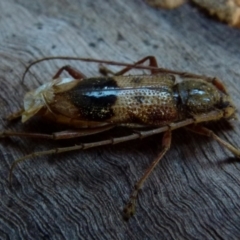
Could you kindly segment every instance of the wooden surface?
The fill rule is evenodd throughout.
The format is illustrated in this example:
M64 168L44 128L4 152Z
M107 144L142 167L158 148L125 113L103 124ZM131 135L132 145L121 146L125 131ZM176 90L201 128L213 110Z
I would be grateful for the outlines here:
M33 159L19 165L14 172L12 190L8 186L7 177L12 161L33 151L39 151L61 146L67 146L79 143L83 139L57 142L14 138L0 139L0 239L240 239L240 162L215 142L204 137L197 136L182 129L173 133L172 148L166 155L144 186L139 198L136 215L126 224L122 219L121 211L128 198L134 184L160 150L161 144L161 135L139 141L135 141L124 144ZM0 129L8 129L49 132L58 130L59 126L47 125L37 120L27 123L23 126L19 123L7 124L3 117L19 109L25 92L51 79L58 68L69 62L52 61L40 64L34 68L25 81L26 86L20 83L20 78L28 62L48 55L62 55L88 57L127 62L133 62L149 55L155 55L160 65L168 68L219 77L223 79L239 110L240 71L239 65L240 53L240 31L209 18L195 8L187 4L173 11L155 10L140 0L129 1L125 0L108 1L72 0L49 1L45 0L0 0ZM215 123L210 126L219 136L240 147L240 121L233 121L230 128L226 123ZM98 64L71 63L88 76L97 75ZM94 136L83 141L97 140Z

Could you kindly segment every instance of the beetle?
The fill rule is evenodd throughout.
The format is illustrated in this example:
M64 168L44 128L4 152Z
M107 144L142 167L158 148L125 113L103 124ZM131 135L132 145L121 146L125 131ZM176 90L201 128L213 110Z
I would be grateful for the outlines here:
M133 64L126 64L117 62L84 58L73 58L76 60L126 66L121 71L114 73L105 67L100 69L103 76L88 78L82 73L68 65L59 69L52 80L25 94L23 109L9 116L9 120L21 117L23 123L36 116L40 116L73 129L50 134L4 131L0 132L0 137L13 136L52 139L67 139L100 133L116 127L123 126L133 129L133 133L129 135L105 140L77 145L70 147L58 148L40 152L35 152L25 156L13 162L9 175L9 181L11 185L13 170L17 164L27 159L40 156L106 145L119 143L163 133L162 150L134 186L134 189L123 211L124 220L128 220L134 213L138 193L145 181L170 147L171 141L171 132L176 129L184 127L196 133L213 138L237 157L240 158L240 150L219 137L206 127L201 126L201 123L223 119L235 119L236 109L224 85L219 79L205 76L159 68L155 56L148 56ZM123 75L134 68L147 69L151 71L151 75ZM54 59L73 59L68 57L51 57L34 61L24 72L23 79L31 66L42 61ZM66 78L61 77L62 71L67 71L70 77ZM150 66L141 65L148 61Z

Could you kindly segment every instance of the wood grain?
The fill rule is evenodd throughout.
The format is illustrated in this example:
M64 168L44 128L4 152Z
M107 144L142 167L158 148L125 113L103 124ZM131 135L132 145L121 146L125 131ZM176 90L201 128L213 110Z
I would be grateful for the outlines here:
M0 139L0 239L240 239L240 162L215 142L195 135L182 129L173 133L172 147L144 186L139 198L136 215L127 223L123 222L121 212L136 181L158 153L161 146L161 135L151 138L124 144L33 159L21 164L15 169L12 189L8 187L7 177L11 163L16 159L28 153L57 147L73 145L83 141L96 140L97 137L59 142L12 138ZM0 129L8 129L50 132L58 130L60 126L46 125L38 119L23 125L17 122L8 125L3 117L21 108L23 96L25 92L51 79L59 67L69 62L59 61L44 62L33 68L24 85L19 81L28 62L45 56L58 55L89 57L117 61L134 62L148 55L155 55L161 66L173 69L220 77L225 82L239 110L239 102L240 71L239 64L240 50L239 45L240 31L207 18L187 4L173 11L156 10L150 7L142 0L131 1L123 0L110 1L70 0L49 1L45 0L1 0L0 5L0 124ZM240 121L232 121L232 128L224 123L215 123L210 126L219 136L239 147ZM98 67L94 64L70 62L88 76L96 76ZM99 138L120 134L115 132L103 134Z

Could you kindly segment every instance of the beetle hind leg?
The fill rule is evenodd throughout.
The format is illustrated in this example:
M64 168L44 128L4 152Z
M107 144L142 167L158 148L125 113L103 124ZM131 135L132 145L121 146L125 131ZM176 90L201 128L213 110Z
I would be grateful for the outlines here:
M28 138L47 139L54 139L52 140L67 139L75 138L92 135L107 131L115 127L114 125L107 125L105 126L94 128L89 128L74 130L67 130L50 134L35 133L33 132L30 133L26 132L21 132L8 130L2 131L0 133L0 138L11 137L20 137L20 138L24 137Z
M163 149L145 172L143 176L139 179L137 183L135 184L134 189L127 204L125 206L123 210L123 219L127 221L131 217L134 215L135 211L136 200L140 189L145 181L149 176L159 162L165 154L169 149L171 144L171 132L169 129L166 133L165 131L162 142Z

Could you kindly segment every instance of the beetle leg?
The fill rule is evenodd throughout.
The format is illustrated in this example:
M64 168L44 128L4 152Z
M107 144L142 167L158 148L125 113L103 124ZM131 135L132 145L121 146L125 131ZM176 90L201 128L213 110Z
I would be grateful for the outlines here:
M190 118L192 119L187 119L183 121L170 124L169 125L154 129L145 131L141 131L130 134L131 135L115 138L113 138L96 142L88 143L84 143L80 145L76 145L71 147L59 148L49 150L40 152L35 152L28 155L24 156L13 162L10 169L9 176L9 182L11 186L12 173L17 164L31 158L58 153L64 152L68 152L76 150L82 150L90 148L102 146L107 145L111 145L118 144L124 142L142 138L158 134L164 132L166 136L163 141L164 145L167 139L167 133L171 131L194 123L194 119ZM162 151L162 155L164 155L165 151L164 154Z
M215 78L206 78L210 80L207 81L211 81L214 86L221 91L226 94L227 94L226 88L225 87L218 78L214 77Z
M9 181L11 187L12 178L12 174L15 167L20 163L26 160L31 158L38 157L46 155L55 154L64 152L68 152L76 150L82 150L95 147L113 144L115 144L140 138L142 136L141 135L137 133L134 133L130 135L117 138L113 138L96 142L88 143L81 143L83 144L68 147L58 148L48 150L39 152L34 152L30 154L24 156L14 161L11 166L9 173Z
M99 73L103 75L104 76L108 76L110 73L110 75L114 75L116 74L105 66L101 64L99 66Z
M86 78L86 76L82 73L69 65L68 65L61 67L53 77L53 79L55 79L59 77L63 71L67 71L69 75L73 77L75 79L79 79Z
M159 162L167 151L169 150L171 143L171 130L169 130L164 133L164 134L162 142L163 149L160 153L156 158L145 172L144 174L135 185L134 188L134 189L130 197L129 201L125 206L123 212L123 214L124 220L128 220L135 212L135 210L136 200L140 189L145 181L149 176Z
M214 110L210 112L205 114L199 114L193 115L193 117L195 121L194 123L196 124L197 123L203 122L214 121L218 120L224 117L225 113L224 109L223 111L218 110Z
M213 138L215 140L221 145L226 148L231 152L237 157L240 158L240 149L239 149L235 147L231 144L227 142L219 137L211 130L207 128L203 127L199 125L192 125L185 128L195 133L206 136Z
M83 144L68 147L58 148L48 150L39 152L34 152L30 154L24 156L14 161L11 166L9 173L9 182L11 186L12 180L12 174L15 167L20 163L28 159L41 156L60 153L64 152L68 152L76 150L82 150L90 148L102 146L107 145L115 144L141 138L145 136L147 136L159 133L165 131L165 133L163 139L163 144L164 148L161 153L160 153L156 159L147 170L142 178L139 180L133 193L131 196L130 200L135 202L136 199L135 195L137 194L143 183L165 153L168 149L170 147L171 139L171 130L168 130L168 126L167 128L167 132L165 127L161 128L155 129L159 131L153 132L152 130L148 131L143 131L138 133L134 133L130 135L121 137L104 140L96 142L88 143L81 143ZM133 214L135 205L134 205L130 201L129 203L126 207L128 206L128 216L132 215ZM127 218L126 212L125 214L125 218ZM131 203L131 207L129 204Z
M17 164L31 158L62 152L69 152L71 151L85 149L90 148L107 145L111 145L133 140L142 138L147 137L161 133L171 131L180 128L185 127L195 122L195 119L191 118L185 120L167 125L162 127L149 130L145 131L139 131L126 136L115 138L105 140L96 142L88 143L83 144L70 147L52 149L50 150L39 152L35 152L31 154L25 156L13 162L12 167L11 165L9 176L9 181L11 185L12 173L14 169ZM4 132L1 132L0 137L2 133L3 138L4 136ZM48 138L53 138L51 137L45 137ZM19 133L18 136L20 135Z
M0 138L3 137L17 136L18 137L38 138L43 139L55 139L53 140L66 139L74 138L91 135L106 131L111 129L116 126L112 125L108 125L106 126L95 128L91 128L76 130L70 130L58 132L51 134L32 133L24 132L6 131L0 132Z
M147 66L154 67L158 67L157 61L155 57L153 56L148 56L138 61L131 66L123 68L123 69L115 73L110 70L106 67L101 65L99 69L99 72L104 75L108 75L109 73L116 76L122 75L134 68L134 66L142 64L147 61L149 60L149 65ZM152 69L151 70L150 69L152 75L158 72L158 70Z
M154 126L148 125L139 124L133 123L124 123L116 125L119 126L130 128L132 129L143 128L147 128L147 127L155 129L152 127Z
M53 134L54 139L58 140L61 139L65 139L81 137L86 136L92 135L107 131L115 127L114 125L107 125L107 126L95 128L92 128L77 130L78 131L74 130L75 131L71 130L67 131L57 132Z

